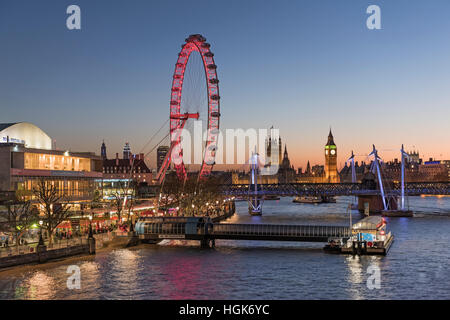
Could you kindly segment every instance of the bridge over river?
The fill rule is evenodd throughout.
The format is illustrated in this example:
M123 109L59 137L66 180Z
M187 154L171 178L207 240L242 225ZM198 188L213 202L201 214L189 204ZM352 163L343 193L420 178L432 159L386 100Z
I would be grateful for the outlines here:
M136 229L139 234L141 239L152 240L170 239L203 240L206 238L213 240L217 239L240 240L254 240L297 241L320 242L326 242L331 238L341 238L350 237L351 231L348 226L324 226L302 225L284 225L262 224L231 224L204 222L201 218L196 218L186 219L186 222L182 222L177 218L166 218L159 220L152 219L140 227L136 225Z
M222 185L221 188L222 193L228 196L242 197L255 196L350 196L373 195L381 195L381 191L378 189L376 184L358 183L278 183L276 184L258 184L255 191L254 185L248 184L236 184ZM405 194L410 196L425 195L450 195L450 182L414 182L405 184ZM391 188L386 188L385 193L386 196L401 196L401 187L400 183L394 183Z
M336 243L340 250L354 234L354 230L362 225L360 221L351 228L349 226L311 225L289 225L267 224L238 224L212 223L210 219L202 217L152 217L140 219L136 224L135 229L140 239L145 242L156 243L165 239L192 240L199 240L204 248L215 244L215 240L250 240L315 242ZM369 221L364 224L365 228L364 233L373 234L371 245L369 245L374 251L377 246L379 252L385 254L384 246L385 238L385 223L383 219L379 217L370 217ZM352 241L360 245L364 241Z

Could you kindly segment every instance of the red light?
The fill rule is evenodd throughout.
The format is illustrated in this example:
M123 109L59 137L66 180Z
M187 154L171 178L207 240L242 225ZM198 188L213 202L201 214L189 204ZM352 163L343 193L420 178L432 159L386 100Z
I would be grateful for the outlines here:
M383 230L381 230L380 233L381 235L385 235L385 231Z
M190 55L193 51L197 51L201 55L203 62L203 68L205 72L207 82L208 104L208 128L205 148L205 152L199 174L199 178L203 178L209 175L213 167L215 155L215 144L218 138L218 134L220 113L220 101L218 81L216 66L214 62L214 55L210 50L210 44L206 43L206 39L200 35L192 35L185 39L186 43L182 45L182 49L178 56L173 77L170 107L170 121L171 149L176 149L176 154L182 156L181 142L181 138L175 134L176 130L182 129L187 119L190 118L198 119L199 114L181 114L181 109L182 91L185 71ZM177 175L181 180L185 180L187 177L186 169L182 161L175 164ZM157 180L162 181L172 160L169 156L158 173Z

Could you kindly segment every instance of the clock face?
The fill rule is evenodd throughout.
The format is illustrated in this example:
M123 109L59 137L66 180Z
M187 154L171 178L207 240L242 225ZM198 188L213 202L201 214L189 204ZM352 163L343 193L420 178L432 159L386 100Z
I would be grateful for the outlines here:
M328 155L328 150L325 150L326 155Z
M333 155L337 152L335 150L331 150L331 154Z

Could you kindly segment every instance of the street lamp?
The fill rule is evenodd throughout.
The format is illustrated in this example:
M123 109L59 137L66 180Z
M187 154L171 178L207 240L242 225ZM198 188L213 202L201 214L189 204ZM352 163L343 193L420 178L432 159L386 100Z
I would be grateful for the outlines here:
M92 238L93 237L92 224L92 219L93 219L92 215L89 215L89 222L90 220L89 227L89 231L88 238Z
M39 246L43 246L44 245L44 241L42 235L42 229L43 221L41 220L39 221L40 229L39 240L38 244Z
M130 232L134 232L133 219L133 212L130 212Z

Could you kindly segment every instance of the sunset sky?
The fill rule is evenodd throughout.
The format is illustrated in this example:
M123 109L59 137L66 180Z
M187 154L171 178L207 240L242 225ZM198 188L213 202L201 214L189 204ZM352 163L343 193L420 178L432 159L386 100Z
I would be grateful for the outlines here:
M279 1L211 1L111 1L73 0L35 1L1 0L0 5L0 123L25 121L34 123L56 140L57 148L100 153L100 146L104 138L110 158L128 141L133 152L148 152L152 147L143 148L148 140L169 117L169 101L171 82L177 55L185 38L190 34L199 33L206 37L215 56L220 84L221 108L221 128L279 128L294 167L305 167L307 159L313 164L323 164L324 148L331 125L338 148L338 166L342 166L353 149L358 161L365 160L374 143L379 150L380 156L386 160L398 158L401 144L408 150L419 150L423 158L450 159L450 2L446 0L420 1ZM71 3L81 7L82 29L69 31L66 27L66 9ZM366 26L366 7L375 3L381 7L381 30L369 30ZM153 167L156 154L152 153L150 159Z

